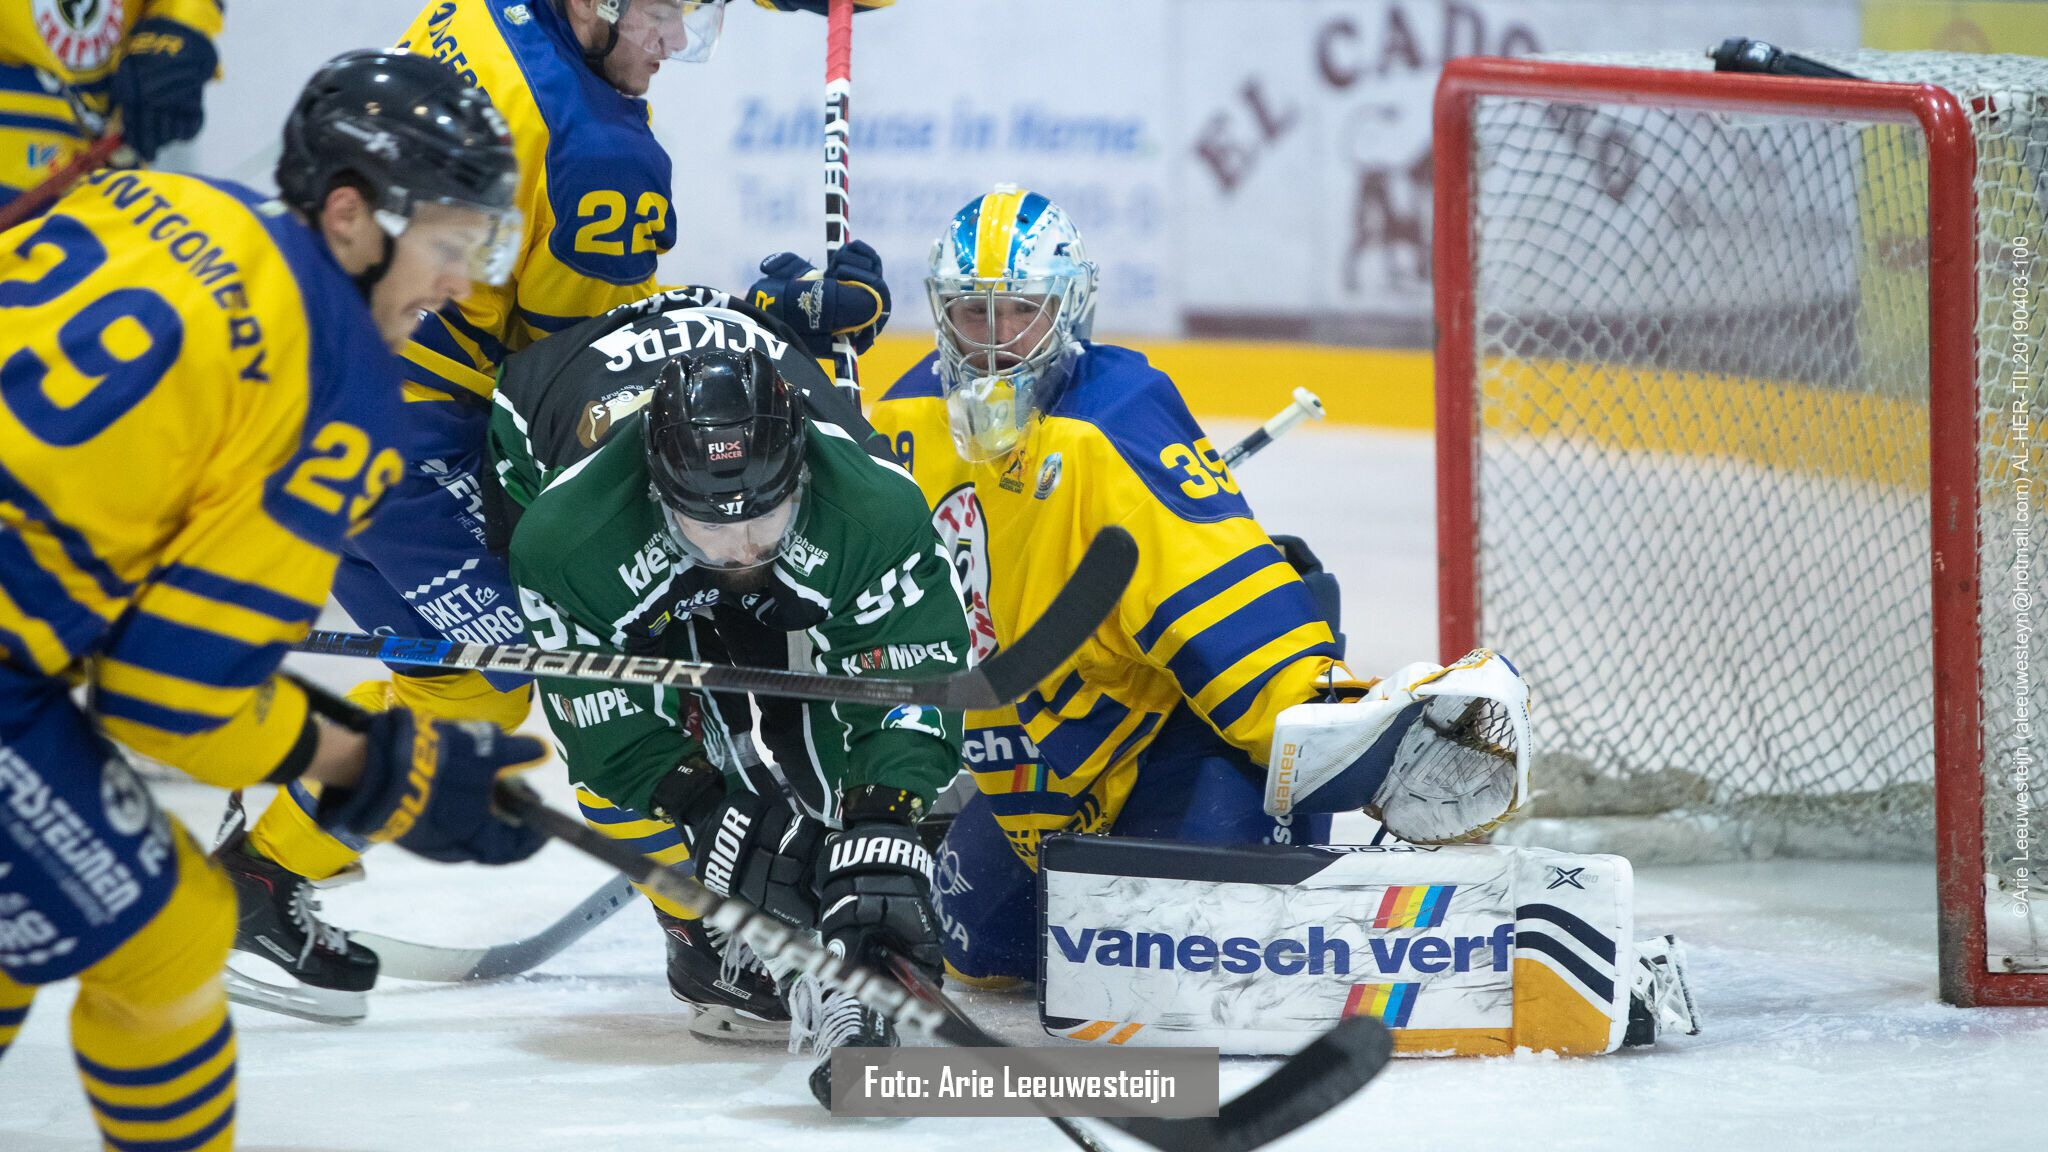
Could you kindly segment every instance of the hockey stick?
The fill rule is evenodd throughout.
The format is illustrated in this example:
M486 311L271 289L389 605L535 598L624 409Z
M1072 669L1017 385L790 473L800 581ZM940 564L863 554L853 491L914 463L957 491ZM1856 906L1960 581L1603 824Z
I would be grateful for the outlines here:
M850 59L854 0L830 0L828 8L824 142L825 224L827 258L840 250L850 237L849 141L850 127ZM848 394L857 410L861 403L858 363L850 335L836 335L832 343L835 385Z
M367 932L348 932L350 939L371 949L379 958L381 975L428 982L454 983L492 979L521 974L554 957L633 900L634 889L624 877L614 877L550 926L528 937L488 947L466 948L421 944Z
M415 943L368 932L350 932L350 938L378 953L384 974L404 979L450 983L492 979L521 974L559 954L631 901L632 888L625 881L614 878L553 924L533 936L483 948L456 948ZM1325 411L1318 397L1305 388L1295 388L1293 402L1222 454L1227 467L1234 467L1259 452L1306 419L1321 419ZM935 843L951 822L951 814L928 816L919 826L928 843ZM1065 1131L1070 1127L1063 1118L1053 1118Z
M692 879L660 865L543 803L529 788L511 780L498 784L499 809L594 857L703 918L704 922L744 941L774 970L806 974L856 999L905 1030L957 1047L1013 1047L875 970L849 962L803 932L799 932L741 900L717 896ZM1375 1077L1391 1057L1392 1040L1384 1026L1372 1016L1353 1016L1342 1021L1222 1108L1217 1118L1104 1117L1098 1121L1169 1152L1249 1152L1328 1112Z
M1279 1138L1331 1111L1371 1081L1392 1058L1392 1034L1374 1017L1356 1016L1347 1018L1283 1063L1282 1067L1223 1106L1215 1118L1096 1118L1157 1147L1196 1152L1247 1152ZM919 1000L945 1011L951 1020L983 1037L975 1046L1002 1046L1002 1042L982 1031L942 989L903 957L888 955L888 968ZM1047 1116L1078 1146L1091 1152L1103 1152L1103 1146L1069 1117Z
M949 1017L966 1027L976 1027L963 1009L904 957L891 953L886 956L889 971L921 1001L945 1011ZM1071 1141L1085 1152L1107 1152L1106 1148L1071 1117L1048 1115L1048 1119Z
M1314 393L1304 387L1293 389L1292 402L1263 425L1246 436L1221 456L1226 467L1232 467L1260 451L1305 419L1322 419L1325 413L1322 403Z
M991 709L1017 700L1057 669L1115 608L1135 569L1138 551L1131 535L1119 526L1101 528L1067 581L1037 621L1013 642L972 668L934 679L864 678L658 658L574 649L548 650L522 645L484 645L317 630L293 646L299 652L375 659L403 665L510 672L612 683L739 691L805 699L880 705L923 705L951 709Z
M27 219L48 203L63 195L81 178L109 162L125 145L118 131L100 137L85 151L38 184L22 193L0 210L0 232L4 232Z
M832 691L812 698L863 700L889 704L934 702L946 707L992 707L983 698L1005 703L1022 695L1057 668L1113 609L1135 567L1136 547L1126 530L1112 527L1100 533L1054 601L1018 641L972 669L935 682L871 680L576 652L549 652L522 646L480 646L324 631L311 632L295 649L319 654L372 657L392 662L463 668L490 667L628 683L669 683L801 695L821 684ZM609 883L552 926L534 936L482 949L443 948L365 933L350 936L378 953L386 972L397 977L440 982L460 982L519 974L559 953L628 902L628 893ZM869 691L921 686L958 705L895 694L877 701ZM338 719L348 715L329 705L322 712Z

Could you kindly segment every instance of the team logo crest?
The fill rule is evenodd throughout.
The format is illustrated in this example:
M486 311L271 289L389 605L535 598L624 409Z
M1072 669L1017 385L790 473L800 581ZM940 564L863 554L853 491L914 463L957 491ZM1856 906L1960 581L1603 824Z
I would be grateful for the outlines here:
M1047 456L1039 472L1033 498L1040 500L1046 500L1057 487L1060 481L1062 472L1062 455L1058 452L1053 452Z
M940 712L935 708L913 704L896 706L883 718L881 727L885 729L901 729L923 733L939 738L944 739L943 722Z
M507 22L515 26L523 26L531 20L531 13L527 5L519 4L506 7L502 11Z
M55 58L69 70L90 72L110 60L123 35L124 0L33 0L32 17L37 30Z

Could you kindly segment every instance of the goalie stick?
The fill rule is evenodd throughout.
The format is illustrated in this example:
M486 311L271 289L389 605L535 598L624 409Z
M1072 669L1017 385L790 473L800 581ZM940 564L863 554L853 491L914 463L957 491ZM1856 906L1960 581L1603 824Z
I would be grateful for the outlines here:
M882 705L923 705L966 710L995 708L1015 701L1057 669L1113 610L1135 570L1137 551L1133 537L1119 526L1100 529L1067 581L1038 620L1015 641L972 668L934 679L864 678L636 656L575 649L549 650L523 645L484 645L317 630L293 646L299 652L378 659L393 664L522 673L611 683L738 691L814 700Z

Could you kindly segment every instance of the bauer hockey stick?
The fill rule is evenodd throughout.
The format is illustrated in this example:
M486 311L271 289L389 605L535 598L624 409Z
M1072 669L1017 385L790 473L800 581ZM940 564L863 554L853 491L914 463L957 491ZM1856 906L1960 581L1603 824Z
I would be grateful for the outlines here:
M828 7L824 140L825 228L828 263L831 255L842 249L850 237L849 141L850 127L850 59L854 0L830 0ZM834 384L847 393L858 410L861 400L858 363L850 335L835 335L833 340Z
M467 948L423 944L366 932L349 932L350 937L379 954L383 974L405 979L449 983L501 978L524 973L559 954L629 903L632 889L624 880L613 878L559 920L533 936L487 947ZM1259 452L1306 419L1321 419L1325 412L1319 399L1306 388L1296 388L1291 404L1227 450L1221 458L1231 468ZM953 812L928 814L919 824L920 834L934 847L952 821Z
M1070 577L1038 620L1022 636L973 668L932 679L865 678L648 657L575 649L548 650L524 645L484 645L317 630L293 646L299 652L378 659L390 664L517 673L619 684L650 685L716 691L740 691L803 699L888 706L919 705L968 710L996 708L1016 700L1054 672L1112 612L1135 570L1138 549L1128 530L1110 525L1097 533Z
M500 810L598 859L703 918L704 922L746 942L772 970L811 976L886 1017L901 1029L956 1047L1015 1048L878 971L846 960L806 933L794 929L742 900L720 897L690 878L660 865L543 803L526 785L505 780L497 787ZM1378 1019L1364 1015L1347 1018L1282 1063L1279 1068L1222 1107L1215 1118L1104 1117L1097 1119L1154 1147L1175 1152L1249 1152L1330 1111L1373 1079L1391 1058L1392 1036Z

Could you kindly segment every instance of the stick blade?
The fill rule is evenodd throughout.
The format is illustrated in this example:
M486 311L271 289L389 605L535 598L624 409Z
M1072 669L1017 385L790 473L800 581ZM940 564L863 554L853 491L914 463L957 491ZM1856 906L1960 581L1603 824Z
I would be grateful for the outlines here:
M981 664L955 685L945 706L969 709L995 708L1017 700L1052 673L1078 649L1115 608L1135 572L1139 552L1135 540L1125 528L1113 525L1098 530L1071 576L1037 620L1023 634Z
M1185 1152L1247 1152L1265 1145L1330 1112L1375 1078L1391 1059L1393 1044L1390 1032L1375 1018L1359 1015L1343 1021L1290 1058L1266 1078L1222 1106L1218 1117L1193 1119L1133 1118L1103 1118L1104 1122L1159 1148Z

